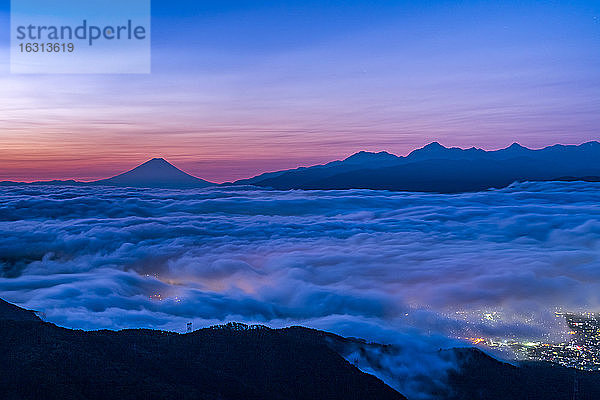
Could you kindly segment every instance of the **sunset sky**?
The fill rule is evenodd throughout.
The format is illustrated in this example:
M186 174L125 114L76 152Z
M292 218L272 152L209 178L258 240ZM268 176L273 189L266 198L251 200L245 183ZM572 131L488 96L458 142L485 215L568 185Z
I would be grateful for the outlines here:
M447 146L501 148L516 142L529 147L542 147L556 143L573 144L600 139L600 1L356 1L152 1L152 73L148 75L18 75L9 73L9 0L0 0L0 180L93 179L111 176L153 157L163 157L182 169L204 179L220 182L247 177L266 171L308 165L343 158L359 150L388 151L400 155L435 140Z

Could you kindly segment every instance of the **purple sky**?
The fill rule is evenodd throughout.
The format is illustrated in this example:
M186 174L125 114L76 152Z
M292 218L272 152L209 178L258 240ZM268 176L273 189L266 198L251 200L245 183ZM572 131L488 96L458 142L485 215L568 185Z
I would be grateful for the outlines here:
M153 74L145 75L9 75L8 30L0 32L0 179L28 180L62 178L93 179L117 174L153 157L163 157L196 176L219 182L247 177L261 172L340 159L360 150L386 150L400 155L435 140L447 146L501 148L516 141L530 147L542 147L556 143L575 144L600 138L600 3L580 1L460 2L341 2L293 1L277 2L171 2L153 1ZM0 1L0 25L8 26L8 1Z

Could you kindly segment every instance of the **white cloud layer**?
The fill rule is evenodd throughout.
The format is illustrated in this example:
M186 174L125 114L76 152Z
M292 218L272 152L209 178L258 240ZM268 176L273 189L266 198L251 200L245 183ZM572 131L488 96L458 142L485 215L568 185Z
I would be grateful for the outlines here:
M180 191L79 187L0 187L0 291L3 298L45 312L49 320L63 326L84 329L146 327L183 331L188 320L198 327L231 320L279 326L299 324L390 343L404 340L415 332L443 336L498 335L534 338L553 333L559 323L553 316L554 308L597 310L600 303L600 184L591 183L525 183L496 191L450 195L364 191L292 192L262 191L246 188L226 188ZM482 310L500 311L502 320L483 322L475 315Z

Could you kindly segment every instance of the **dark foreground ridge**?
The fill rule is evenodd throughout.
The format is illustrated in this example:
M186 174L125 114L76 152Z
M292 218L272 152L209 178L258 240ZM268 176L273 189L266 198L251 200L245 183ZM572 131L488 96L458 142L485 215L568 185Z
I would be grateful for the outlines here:
M14 305L1 301L0 306L0 351L2 355L0 366L0 396L3 400L14 399L203 399L217 400L260 399L381 399L400 400L406 398L375 377L361 372L328 346L322 335L307 329L272 330L262 327L252 328L239 324L198 330L185 335L174 333L149 330L99 331L89 332L64 329L31 317L31 312L20 309L21 315L14 312Z
M371 369L388 375L382 356L395 356L397 347L366 343L358 339L348 339L324 332L300 327L273 329L234 324L203 329L186 334L147 330L99 331L88 332L61 328L41 320L33 313L0 300L0 351L2 355L0 366L0 399L210 399L235 400L242 399L405 399L400 394L373 376L363 373L344 359L349 353L361 354ZM431 384L425 383L422 394L437 399L538 400L596 400L600 398L600 373L577 371L546 363L526 363L518 367L498 361L475 349L440 350L441 357L454 360L456 368L450 370L448 376L430 376ZM578 397L573 397L576 386Z

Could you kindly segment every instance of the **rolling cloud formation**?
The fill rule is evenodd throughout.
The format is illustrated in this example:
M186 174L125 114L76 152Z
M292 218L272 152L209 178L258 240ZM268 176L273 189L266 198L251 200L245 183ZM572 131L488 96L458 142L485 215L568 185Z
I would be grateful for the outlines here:
M193 321L195 328L227 321L262 323L272 326L300 324L393 344L420 333L430 337L468 337L476 335L537 338L555 335L562 330L553 313L557 307L570 310L597 310L600 302L600 184L576 183L522 183L502 190L452 195L366 191L264 191L249 187L188 190L156 190L78 187L0 186L0 293L6 300L44 312L48 320L66 327L87 329L145 327L184 331L186 322ZM480 314L494 311L498 317L485 321Z

